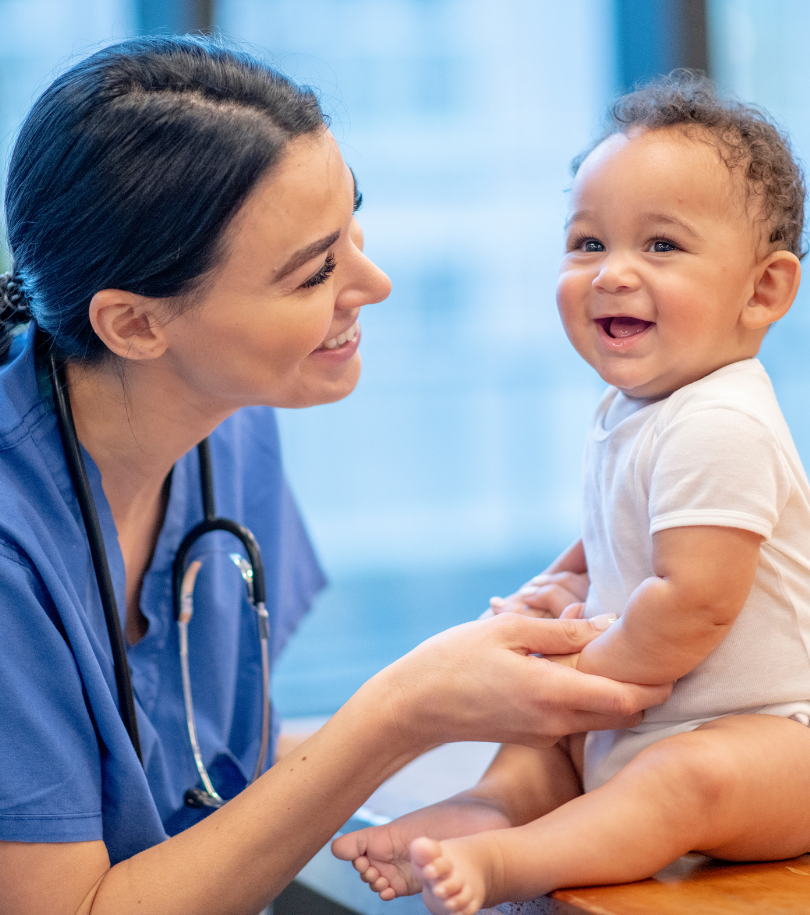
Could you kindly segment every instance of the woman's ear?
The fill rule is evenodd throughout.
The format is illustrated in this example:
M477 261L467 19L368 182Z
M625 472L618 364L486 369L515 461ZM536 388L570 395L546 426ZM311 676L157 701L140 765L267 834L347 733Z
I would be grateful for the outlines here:
M96 293L91 300L89 310L90 321L97 335L113 353L124 358L140 361L158 358L166 349L167 343L156 307L157 300L116 289L105 289Z
M801 277L801 266L797 257L791 252L782 250L773 252L765 258L759 266L753 294L744 307L741 319L744 326L749 329L763 329L783 317L792 305L798 290Z

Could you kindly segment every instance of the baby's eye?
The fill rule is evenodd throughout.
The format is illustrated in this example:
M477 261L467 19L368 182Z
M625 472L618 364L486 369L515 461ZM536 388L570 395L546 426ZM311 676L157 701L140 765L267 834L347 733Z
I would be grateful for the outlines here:
M649 250L654 253L667 253L673 251L678 250L678 246L674 243L666 239L656 239L650 243Z
M579 237L572 240L570 244L570 250L577 250L586 253L599 253L605 250L604 245L597 239L590 237Z

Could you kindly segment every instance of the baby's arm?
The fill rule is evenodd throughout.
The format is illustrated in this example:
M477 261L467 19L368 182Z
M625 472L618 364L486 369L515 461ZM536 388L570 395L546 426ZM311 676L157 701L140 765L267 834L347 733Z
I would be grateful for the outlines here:
M580 653L576 667L581 671L639 684L660 684L672 682L692 670L722 641L745 603L754 580L762 537L749 531L733 528L704 526L673 528L653 534L653 576L647 579L632 593L621 619Z

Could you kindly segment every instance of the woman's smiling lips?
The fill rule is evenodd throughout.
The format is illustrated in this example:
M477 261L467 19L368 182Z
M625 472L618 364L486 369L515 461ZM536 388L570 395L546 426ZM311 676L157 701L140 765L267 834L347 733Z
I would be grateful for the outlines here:
M328 339L310 355L335 361L342 361L351 357L357 350L360 340L360 329L359 322L355 321L350 327L336 336Z
M595 323L599 329L599 334L601 341L612 349L627 349L636 345L646 334L650 327L654 326L654 322L626 315L609 315L595 319Z

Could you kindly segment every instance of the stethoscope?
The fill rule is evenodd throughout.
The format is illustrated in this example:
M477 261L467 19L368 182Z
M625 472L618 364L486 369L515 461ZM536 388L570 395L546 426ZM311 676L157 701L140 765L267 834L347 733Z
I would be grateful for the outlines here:
M249 600L257 614L262 666L262 726L258 760L249 784L262 774L266 759L270 733L269 662L269 617L265 606L266 594L263 564L258 543L250 530L234 521L216 516L210 448L206 438L198 446L198 452L204 519L185 535L177 551L173 564L173 609L178 631L183 694L187 727L195 764L204 788L190 788L185 795L185 803L192 807L220 807L225 802L215 789L203 762L196 730L188 657L188 627L193 615L194 584L203 562L194 559L186 569L187 555L200 538L213 531L225 531L240 540L248 558L232 552L229 557L236 564L245 583ZM122 629L101 529L74 422L67 386L65 367L50 352L48 362L60 432L70 474L81 509L111 645L121 717L140 762L142 756L136 716L134 696Z

